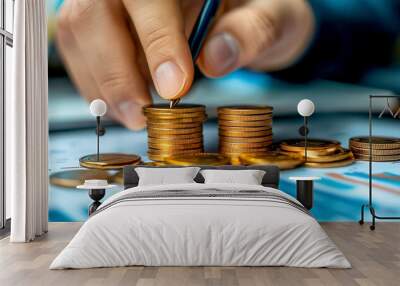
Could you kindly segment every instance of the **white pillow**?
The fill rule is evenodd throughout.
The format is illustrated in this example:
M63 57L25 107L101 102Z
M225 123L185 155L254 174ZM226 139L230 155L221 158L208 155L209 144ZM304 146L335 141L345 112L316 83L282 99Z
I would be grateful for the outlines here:
M261 185L264 176L266 172L261 170L218 170L210 169L208 170L203 170L199 173L201 173L205 180L205 184L216 183L226 183L256 185Z
M135 169L139 177L138 185L141 186L155 185L176 184L195 183L194 179L201 168L197 167L172 168L147 168L139 167Z

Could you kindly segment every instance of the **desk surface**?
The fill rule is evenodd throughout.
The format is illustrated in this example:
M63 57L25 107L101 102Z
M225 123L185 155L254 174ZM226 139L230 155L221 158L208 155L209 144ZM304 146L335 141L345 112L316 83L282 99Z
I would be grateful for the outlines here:
M359 217L360 205L367 202L368 196L368 162L358 162L350 166L341 168L321 169L300 168L281 172L280 189L295 196L296 183L288 178L295 176L312 176L321 177L321 180L315 182L315 186L313 215L320 221L357 221ZM59 171L64 169L75 168L79 166L78 160L81 156L95 152L96 137L93 128L59 132L50 133L49 150L49 160L50 172ZM368 118L363 115L336 114L314 115L310 121L311 137L317 138L338 139L346 148L349 137L368 133ZM387 215L400 215L400 162L392 163L374 163L374 198L378 212ZM81 221L87 219L87 206L91 203L86 191L50 186L50 221ZM147 148L147 136L146 131L132 132L121 127L109 127L105 136L101 138L101 152L114 152L137 153L147 160L146 152ZM297 130L303 120L298 117L279 117L274 119L273 131L275 140L297 137ZM218 142L216 122L212 120L206 123L204 129L206 151L216 151ZM394 131L400 135L400 128L399 121L390 119L375 122L375 133L382 135L394 135ZM117 188L107 193L108 196L121 190Z

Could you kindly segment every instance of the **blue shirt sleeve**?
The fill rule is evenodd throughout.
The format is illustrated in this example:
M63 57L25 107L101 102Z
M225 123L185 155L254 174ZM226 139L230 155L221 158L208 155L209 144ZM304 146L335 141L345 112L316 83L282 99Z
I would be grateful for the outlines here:
M298 62L286 69L272 74L280 78L293 81L302 81L314 78L323 78L344 81L356 81L364 72L373 67L387 65L393 61L395 45L400 32L400 0L309 0L316 19L316 29L314 37L310 45Z

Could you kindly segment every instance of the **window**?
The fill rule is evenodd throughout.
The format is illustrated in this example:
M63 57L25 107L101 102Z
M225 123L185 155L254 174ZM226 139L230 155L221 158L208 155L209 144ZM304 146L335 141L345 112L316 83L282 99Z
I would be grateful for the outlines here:
M5 187L4 164L4 141L5 139L4 134L5 128L4 111L6 94L12 91L10 86L11 78L12 58L11 54L13 43L13 32L14 0L0 0L0 228L4 229L7 220L10 216L10 211L8 205L10 195L6 193Z

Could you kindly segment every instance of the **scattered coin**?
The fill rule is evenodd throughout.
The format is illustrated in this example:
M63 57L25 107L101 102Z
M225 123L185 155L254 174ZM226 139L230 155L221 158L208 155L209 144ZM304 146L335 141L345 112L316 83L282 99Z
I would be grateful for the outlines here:
M307 142L307 155L313 156L333 154L340 147L340 143L338 141L332 140L309 139ZM291 139L289 140L285 140L280 143L280 148L282 151L299 153L304 155L305 149L305 144L304 139Z
M214 153L198 153L200 154L190 155L177 155L166 158L166 162L170 163L171 164L182 166L204 165L213 166L217 166L226 165L230 163L230 158L226 156L220 154Z
M304 163L304 159L296 158L276 152L272 152L265 154L261 155L253 154L240 154L240 160L243 164L248 165L274 165L278 166L282 170L293 169L300 166Z
M307 157L307 162L323 163L327 163L340 161L352 158L353 159L354 159L354 155L353 154L350 150L341 148L338 148L334 153L326 155L321 156L309 155Z
M352 158L350 158L338 161L332 162L319 163L315 162L311 162L307 161L305 164L305 166L315 168L333 168L342 167L350 165L354 163L354 157Z
M49 177L50 184L57 186L68 188L74 188L82 184L87 180L94 179L106 180L110 181L112 177L108 172L104 170L86 169L74 169L72 170L68 170L52 173Z
M93 154L82 157L79 160L81 166L85 168L94 169L120 169L128 165L138 165L141 161L141 157L137 155L133 154L111 153L104 154L100 154L98 161L97 154Z

